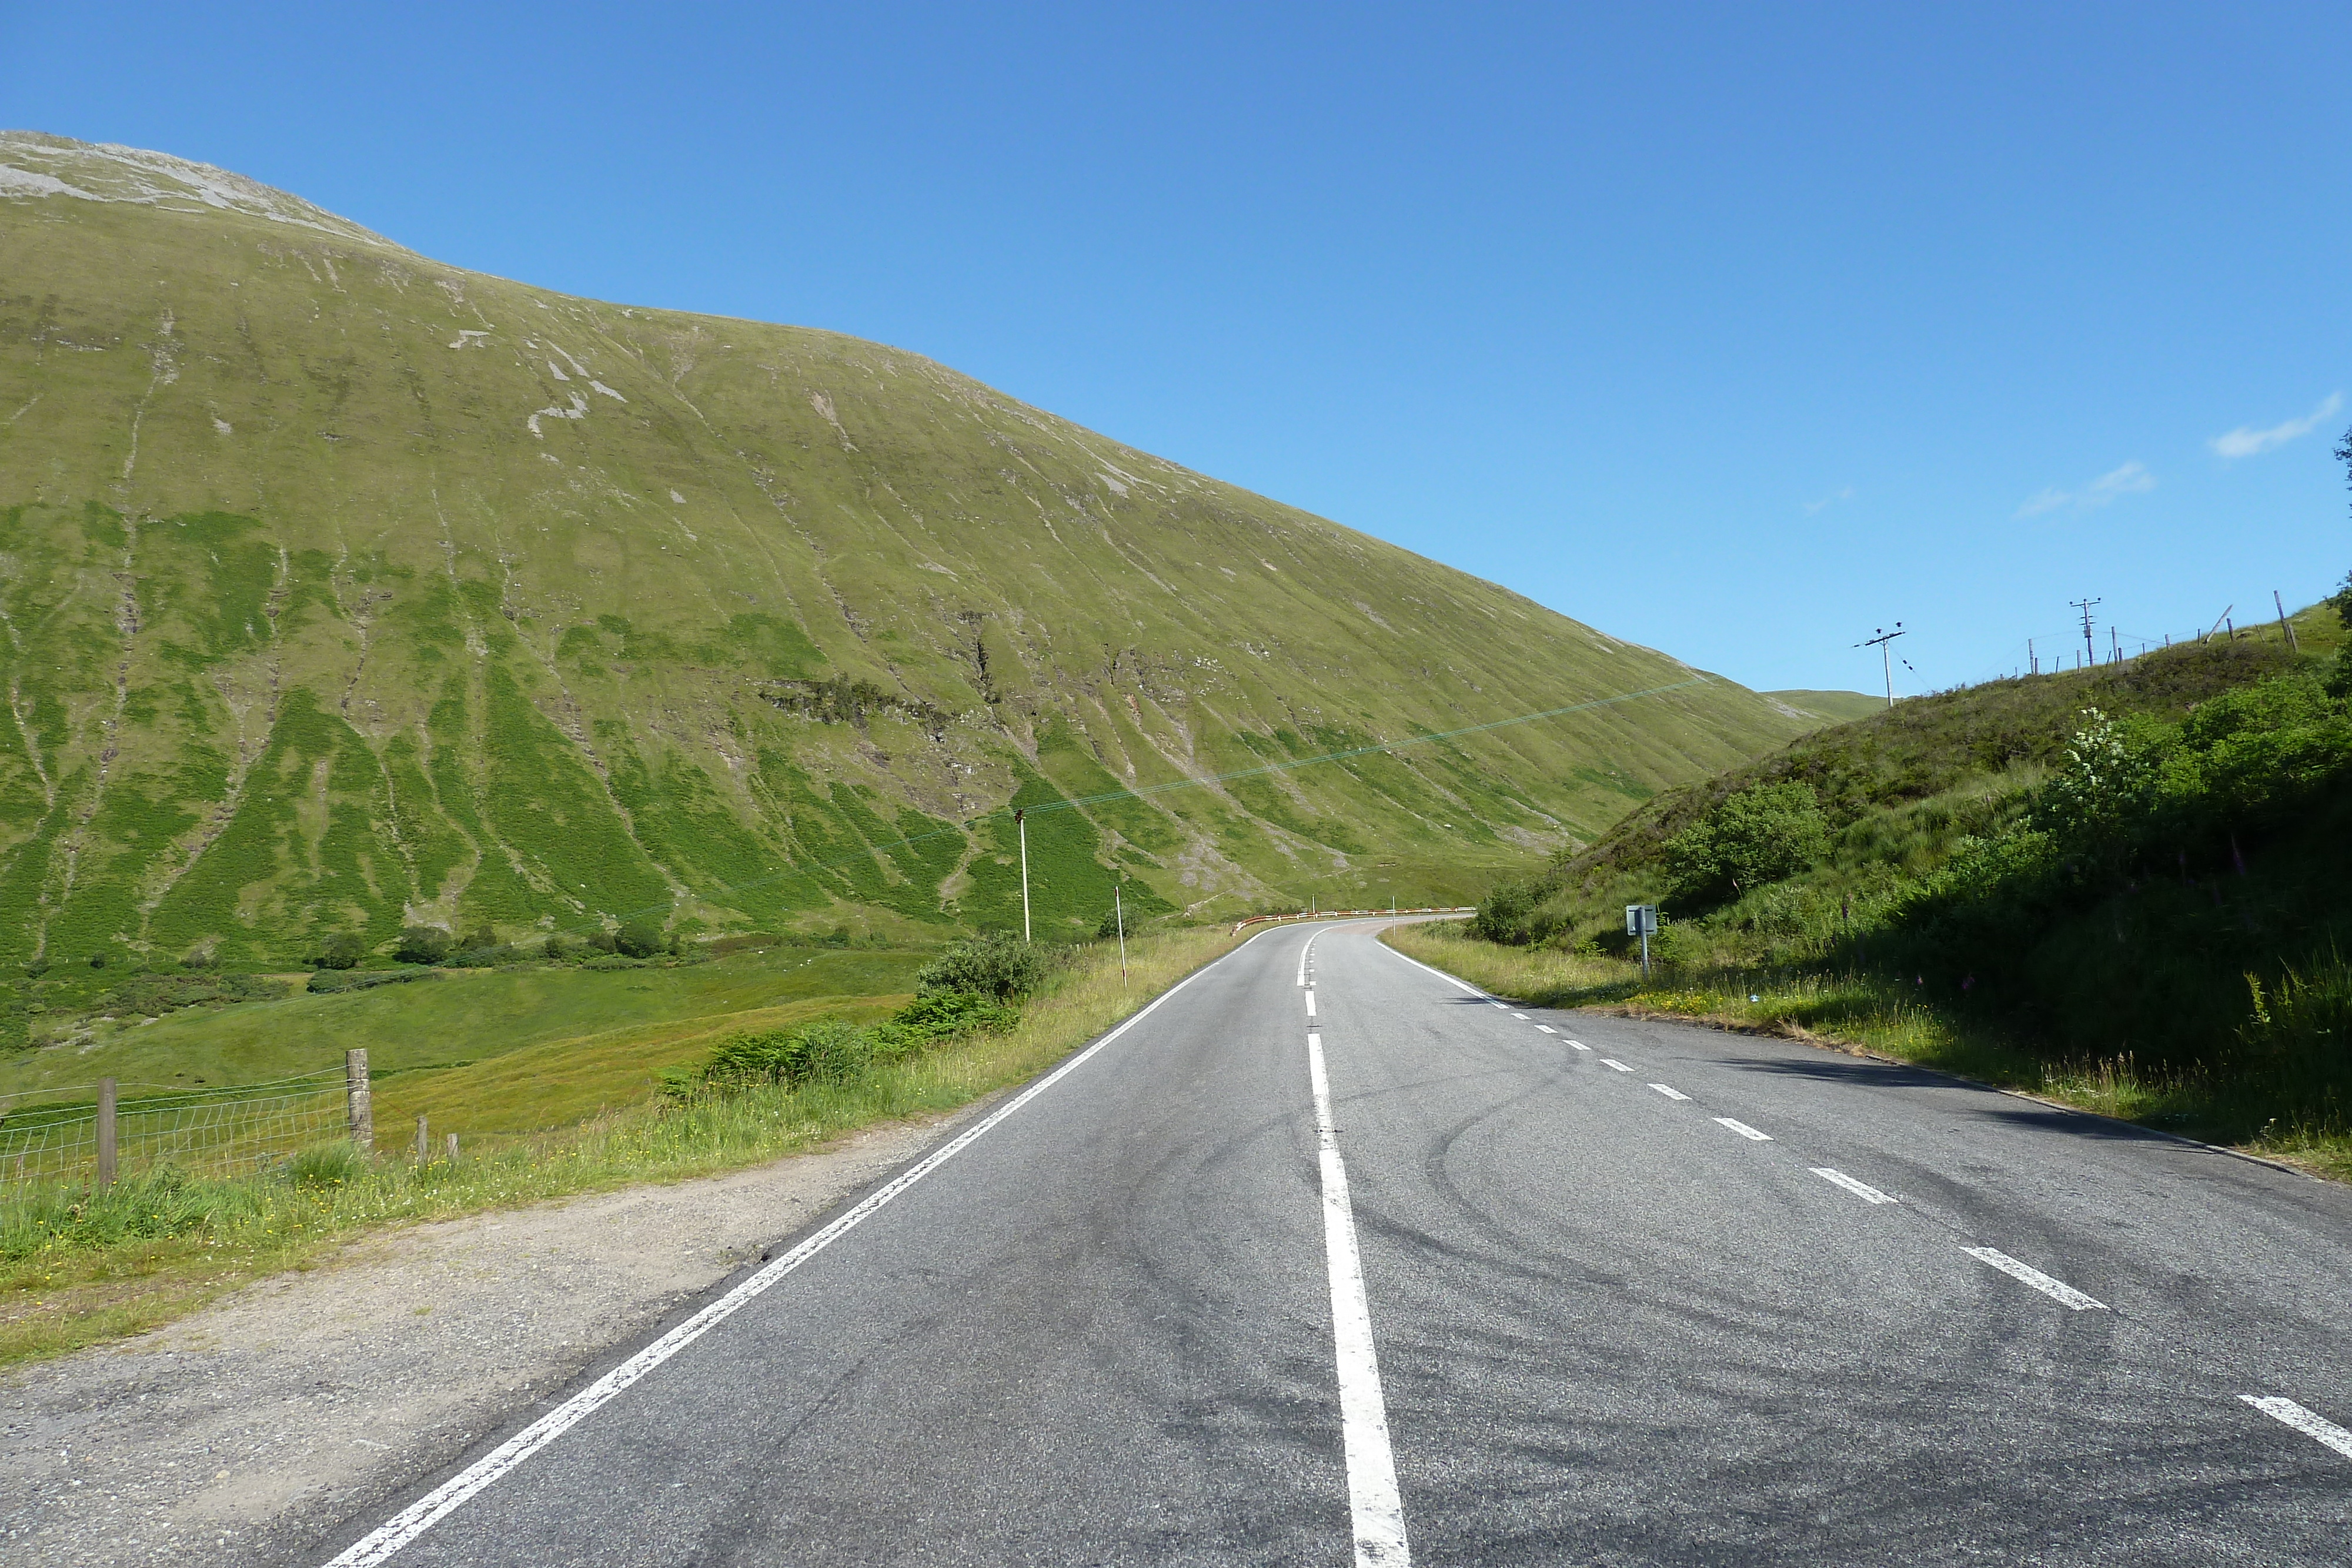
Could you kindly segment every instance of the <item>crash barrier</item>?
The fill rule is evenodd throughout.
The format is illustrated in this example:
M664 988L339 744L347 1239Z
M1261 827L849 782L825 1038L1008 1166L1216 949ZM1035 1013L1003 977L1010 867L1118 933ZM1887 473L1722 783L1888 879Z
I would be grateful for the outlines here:
M1424 907L1415 908L1394 908L1384 910L1376 908L1306 911L1289 914L1255 915L1239 920L1231 930L1235 935L1251 925L1288 921L1391 915L1395 916L1440 914L1459 915L1475 913L1475 906Z

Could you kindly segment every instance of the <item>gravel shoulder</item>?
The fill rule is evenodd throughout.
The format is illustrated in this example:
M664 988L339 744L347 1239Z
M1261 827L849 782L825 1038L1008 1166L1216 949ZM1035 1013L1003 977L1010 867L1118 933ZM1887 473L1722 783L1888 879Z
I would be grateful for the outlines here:
M163 1330L0 1375L0 1563L104 1565L197 1562L222 1564L297 1563L323 1530L456 1460L478 1437L544 1406L604 1352L641 1333L825 1211L914 1158L952 1125L986 1113L993 1095L947 1116L869 1129L817 1151L719 1177L637 1188L425 1225L356 1242L318 1269L261 1281Z

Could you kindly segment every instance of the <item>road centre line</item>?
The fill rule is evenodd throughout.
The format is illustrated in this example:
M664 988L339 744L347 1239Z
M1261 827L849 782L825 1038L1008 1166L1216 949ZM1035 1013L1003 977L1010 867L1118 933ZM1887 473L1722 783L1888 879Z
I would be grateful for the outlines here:
M2348 1458L2352 1458L2352 1432L2327 1420L2290 1399L2279 1396L2262 1396L2240 1395L2241 1400Z
M1511 1015L1514 1019L1523 1021L1527 1020L1528 1017L1525 1013L1514 1011Z
M1733 1118L1717 1116L1715 1121L1719 1124L1751 1141L1773 1141L1770 1135Z
M1405 1568L1410 1557L1346 1174L1332 1118L1328 1075L1319 1034L1307 1033L1307 1056L1317 1131L1328 1269L1334 1327L1334 1349L1340 1396L1341 1419L1357 1568Z
M1898 1200L1833 1168L1822 1167L1810 1167L1813 1174L1846 1190L1874 1205L1895 1204Z
M1539 1023L1535 1026L1539 1031L1549 1035L1558 1033L1550 1026Z
M1622 1072L1630 1072L1633 1070L1623 1062L1612 1059L1601 1058L1601 1064Z
M2107 1310L2106 1304L2037 1270L1991 1248L1971 1247L1962 1249L1969 1255L2027 1284L2075 1311Z
M1580 1041L1571 1040L1565 1042L1577 1051L1590 1052L1591 1048Z
M327 1568L369 1568L386 1561L450 1513L780 1281L1115 1041L1225 957L1230 952L1177 982L1147 1006L961 1134L868 1196L832 1222L762 1268L488 1454L394 1516L331 1561Z
M1314 992L1310 989L1305 993L1306 1014L1310 1019L1316 1018L1317 1014Z
M1679 1102L1688 1101L1690 1097L1668 1085L1663 1083L1652 1082L1648 1086L1670 1100Z

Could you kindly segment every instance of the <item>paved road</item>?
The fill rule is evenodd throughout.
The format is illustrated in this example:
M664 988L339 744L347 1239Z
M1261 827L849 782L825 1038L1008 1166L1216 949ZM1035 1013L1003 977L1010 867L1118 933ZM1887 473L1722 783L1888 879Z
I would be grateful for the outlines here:
M542 1426L423 1486L404 1518L352 1520L318 1554L422 1568L460 1564L1763 1563L2332 1563L2352 1557L2352 1193L2231 1157L1901 1068L1701 1029L1503 1007L1380 946L1373 923L1276 930L1215 965L964 1144L654 1346Z

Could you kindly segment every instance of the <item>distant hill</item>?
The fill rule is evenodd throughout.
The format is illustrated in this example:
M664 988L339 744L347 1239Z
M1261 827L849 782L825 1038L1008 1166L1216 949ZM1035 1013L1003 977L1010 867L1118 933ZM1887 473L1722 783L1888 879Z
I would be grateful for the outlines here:
M388 943L404 921L570 929L647 912L675 929L1012 925L1020 918L1012 805L1027 806L1037 914L1046 935L1091 932L1124 874L1133 909L1215 915L1291 903L1462 898L1525 856L1590 840L1653 792L1771 750L1812 724L1782 706L1409 552L1118 444L911 353L833 333L581 300L441 265L286 193L165 154L0 133L0 613L9 716L0 726L0 961L296 961L331 930Z
M1837 691L1783 690L1763 693L1766 697L1831 724L1841 724L1863 718L1885 711L1888 706L1885 698L1855 692Z

